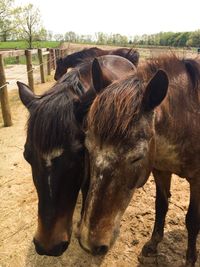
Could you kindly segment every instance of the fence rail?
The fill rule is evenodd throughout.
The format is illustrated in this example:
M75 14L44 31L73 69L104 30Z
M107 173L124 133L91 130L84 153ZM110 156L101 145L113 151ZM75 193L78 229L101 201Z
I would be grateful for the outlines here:
M40 71L41 83L45 83L46 79L46 75L51 75L51 69L55 70L56 66L56 58L63 57L68 54L68 48L62 49L57 49L41 48L43 49L22 50L18 50L0 51L0 98L2 114L4 125L6 127L12 125L11 113L8 99L8 95L6 75L5 68L4 59L10 57L15 57L19 63L19 56L25 56L26 60L27 71L28 83L30 88L34 93L34 78L33 73L34 69L32 63L32 55L38 55L39 65ZM47 68L47 72L45 76L45 69L44 67L45 63ZM46 56L46 61L45 59Z

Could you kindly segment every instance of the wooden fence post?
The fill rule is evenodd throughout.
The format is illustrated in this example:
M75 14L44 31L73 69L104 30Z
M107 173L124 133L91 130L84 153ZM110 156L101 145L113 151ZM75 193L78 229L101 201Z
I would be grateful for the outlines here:
M26 61L27 69L28 80L29 86L34 93L34 80L33 75L32 60L32 55L30 50L25 50Z
M16 56L16 64L19 64L20 62L20 57L18 56Z
M4 55L0 54L0 97L2 113L3 116L4 126L7 127L12 125L11 113L10 110L8 98L7 86L4 84L6 84L6 80L4 66L3 56Z
M59 59L61 56L60 49L57 49L55 50L56 54L56 59Z
M40 67L41 82L41 83L45 83L44 67L43 60L42 49L38 49L38 55Z
M54 71L56 67L56 60L55 49L50 49L51 60L51 64Z
M47 54L47 75L51 75L51 57L50 50L48 47L47 52L48 50L49 54Z

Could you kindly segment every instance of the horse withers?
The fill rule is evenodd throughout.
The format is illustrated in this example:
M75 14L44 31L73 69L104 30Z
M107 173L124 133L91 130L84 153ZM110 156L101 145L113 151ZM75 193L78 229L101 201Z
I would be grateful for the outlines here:
M96 60L83 64L66 75L48 91L41 96L37 96L32 93L28 86L18 81L19 93L22 102L29 111L29 117L27 125L27 137L25 145L24 154L25 158L31 166L33 179L38 195L38 225L34 240L35 247L37 252L42 255L57 256L61 255L67 248L69 244L72 230L72 218L79 190L82 188L83 198L83 206L87 191L88 176L87 169L88 160L84 145L84 133L82 127L82 123L88 108L96 95L93 85L94 82L96 88L107 86L109 80L115 80L122 76L135 71L135 66L129 61L124 58L116 56L105 56L98 58L101 68L101 75L103 75L105 84L102 84L98 76L93 75L93 82L91 78L94 66L96 66Z
M100 56L107 55L116 55L121 56L128 59L130 61L136 66L138 65L139 59L139 53L135 50L127 48L122 48L109 50L105 50L95 47L91 47L93 48L84 49L80 51L70 54L63 58L59 58L56 63L56 69L55 73L54 78L56 81L60 79L68 70L69 68L73 68L86 61L87 60L91 61L90 60Z
M170 54L170 56L161 56L138 67L137 73L110 85L95 99L88 114L88 128L85 143L90 155L90 185L81 224L79 242L84 249L94 254L105 254L114 242L118 232L121 218L132 197L135 190L144 185L152 170L156 184L156 212L154 228L151 239L143 248L142 252L143 256L150 256L156 253L158 244L163 238L165 218L168 208L168 199L170 195L170 184L172 172L188 180L190 187L190 202L186 218L186 225L188 233L188 244L186 256L186 266L194 266L197 258L196 241L200 226L200 142L199 144L200 128L199 124L200 118L200 64L198 60L181 60Z

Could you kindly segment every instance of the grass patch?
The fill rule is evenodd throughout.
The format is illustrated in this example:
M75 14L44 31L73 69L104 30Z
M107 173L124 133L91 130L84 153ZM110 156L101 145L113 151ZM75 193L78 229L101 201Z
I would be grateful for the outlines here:
M21 64L26 64L26 57L24 56L20 56L18 60L16 57L6 57L4 60L5 65ZM32 64L34 65L38 65L39 63L38 56L37 54L33 54L32 57Z
M0 42L0 49L5 49L3 50L10 49L17 49L21 50L27 49L28 45L26 41L8 41L6 42ZM37 42L33 42L33 48L57 48L60 46L60 42L56 41L35 41ZM25 56L20 56L18 60L16 57L6 57L4 61L6 65L15 64L26 64L26 60ZM39 64L38 57L35 53L33 56L32 54L32 63L35 64Z
M28 47L28 43L25 41L8 41L6 42L0 42L0 49L27 49ZM59 47L60 43L61 42L55 41L37 41L33 42L33 48L55 48Z

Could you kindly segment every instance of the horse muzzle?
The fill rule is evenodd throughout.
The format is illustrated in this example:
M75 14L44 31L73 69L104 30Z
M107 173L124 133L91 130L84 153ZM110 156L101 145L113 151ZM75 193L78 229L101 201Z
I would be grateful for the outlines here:
M36 252L40 255L54 256L58 256L62 255L64 251L68 248L69 242L67 241L63 241L56 245L52 248L48 250L46 250L34 237L33 242L34 243Z

